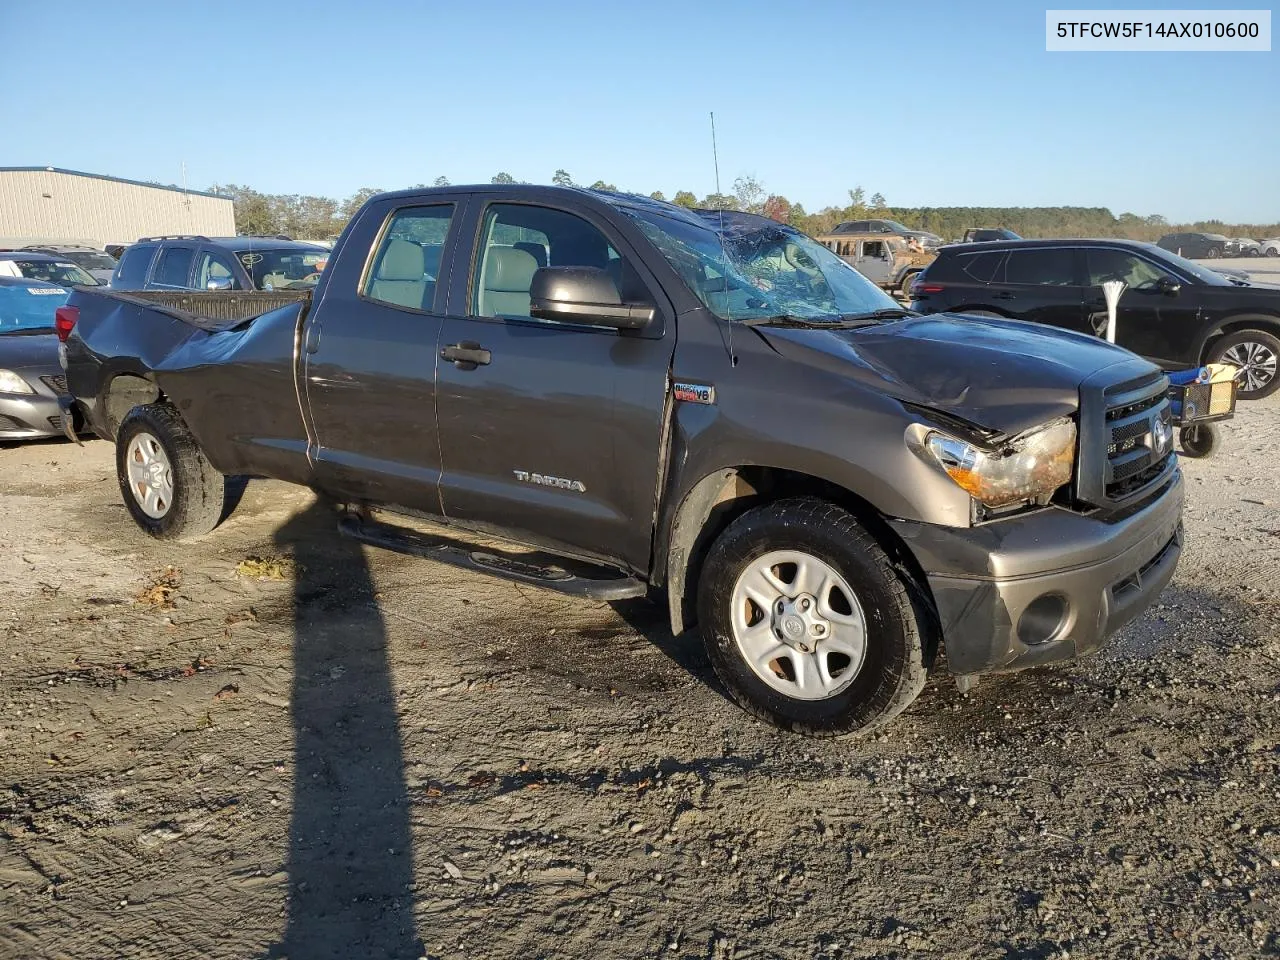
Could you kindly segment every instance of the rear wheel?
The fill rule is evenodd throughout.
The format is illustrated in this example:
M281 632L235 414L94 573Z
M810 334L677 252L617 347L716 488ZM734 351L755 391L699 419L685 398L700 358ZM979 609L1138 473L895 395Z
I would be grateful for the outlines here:
M1211 259L1216 259L1221 256L1221 252L1219 248L1215 247L1210 247L1206 253L1206 258Z
M1268 331L1253 329L1237 331L1226 336L1214 343L1209 356L1209 361L1230 363L1242 369L1238 395L1240 399L1251 400L1264 398L1274 393L1280 386L1280 379L1277 375L1280 358L1280 338Z
M116 439L116 452L118 479L125 505L140 528L157 539L186 539L206 535L218 525L226 502L227 479L211 466L175 409L164 402L134 407L121 423Z
M735 701L752 715L798 733L827 737L871 731L889 722L918 696L925 683L932 620L920 610L883 549L848 512L828 502L805 498L779 501L750 510L733 522L713 545L702 568L698 592L699 625L712 665Z
M1265 251L1265 256L1270 257L1275 257L1280 256L1280 247L1268 247Z

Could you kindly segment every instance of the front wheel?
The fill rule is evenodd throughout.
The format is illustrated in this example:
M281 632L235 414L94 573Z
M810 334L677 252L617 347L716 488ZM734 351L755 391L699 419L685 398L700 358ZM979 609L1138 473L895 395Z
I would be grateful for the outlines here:
M175 409L166 403L154 403L133 408L121 424L115 441L118 478L125 505L140 528L157 539L187 539L201 536L213 530L221 519L226 501L227 487L226 478L211 466Z
M1275 257L1280 256L1280 247L1268 247L1264 252L1265 256L1270 257Z
M826 737L868 732L886 724L915 700L925 684L933 621L917 605L883 549L849 513L829 502L805 498L779 501L750 510L735 520L713 544L701 571L698 593L699 625L710 660L734 700L753 716L800 733Z
M1215 343L1208 358L1210 362L1224 362L1232 364L1241 369L1238 397L1244 400L1254 400L1268 397L1280 387L1280 379L1277 375L1280 362L1280 337L1266 330L1251 329L1233 332Z

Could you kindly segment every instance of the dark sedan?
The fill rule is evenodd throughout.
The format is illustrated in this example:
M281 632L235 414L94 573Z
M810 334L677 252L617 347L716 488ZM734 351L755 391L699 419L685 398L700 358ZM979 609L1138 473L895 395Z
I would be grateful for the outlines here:
M1248 400L1268 396L1280 387L1276 364L1280 354L1280 288L1221 275L1150 244L1120 240L1043 240L957 245L944 248L911 287L912 308L924 313L953 312L1025 320L1097 335L1104 329L1107 314L1101 284L1112 279L1126 283L1117 310L1117 343L1169 369L1184 368L1222 359L1243 368L1240 397Z
M1223 235L1198 232L1185 232L1162 236L1157 243L1160 248L1186 258L1201 259L1215 259L1223 257L1235 257L1243 255L1242 245L1238 240L1229 238Z
M66 302L71 289L47 282L0 276L0 441L64 435L58 397L66 394L65 376L60 363L55 325L55 310Z

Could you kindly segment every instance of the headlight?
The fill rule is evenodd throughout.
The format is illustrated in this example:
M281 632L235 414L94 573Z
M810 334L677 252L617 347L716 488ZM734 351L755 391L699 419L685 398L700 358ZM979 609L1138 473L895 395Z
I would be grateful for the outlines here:
M937 431L929 433L925 440L926 448L950 478L974 498L990 508L1047 497L1071 479L1076 438L1076 426L1070 419L1061 419L1018 437L1002 450L988 451Z
M35 392L31 386L20 376L12 371L6 370L0 370L0 393L21 394L31 394Z

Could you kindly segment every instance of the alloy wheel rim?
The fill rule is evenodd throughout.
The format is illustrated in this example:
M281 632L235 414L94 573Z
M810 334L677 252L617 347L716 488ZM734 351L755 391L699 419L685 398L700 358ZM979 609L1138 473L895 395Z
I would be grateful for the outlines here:
M126 461L130 492L138 505L146 515L154 519L161 519L170 511L173 500L173 477L171 463L163 447L153 435L144 432L136 435L130 441L126 451Z
M1265 344L1250 341L1234 345L1224 352L1222 359L1240 368L1243 372L1244 390L1251 392L1261 390L1273 381L1277 372L1277 354Z
M756 676L773 689L789 697L802 700L824 700L842 693L855 679L864 663L866 650L866 620L858 598L843 576L827 562L802 551L771 551L751 561L735 581L731 598L731 626L739 653Z

